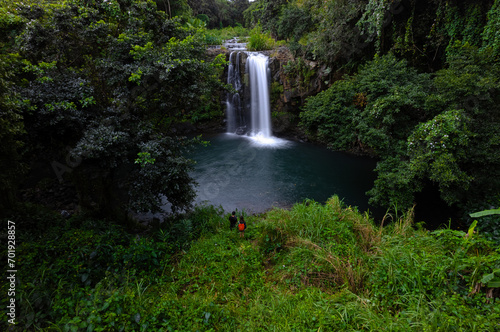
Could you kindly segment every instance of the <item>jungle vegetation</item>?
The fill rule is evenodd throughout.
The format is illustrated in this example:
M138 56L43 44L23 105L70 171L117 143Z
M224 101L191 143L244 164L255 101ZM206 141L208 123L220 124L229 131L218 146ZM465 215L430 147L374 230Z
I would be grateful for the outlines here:
M262 1L253 2L245 14L248 23L258 26L276 39L286 40L295 57L286 66L298 81L310 80L314 76L328 86L320 93L310 96L296 113L302 127L308 135L336 150L356 152L376 156L379 160L376 170L378 177L373 188L369 193L371 203L390 208L408 209L415 204L415 197L421 192L438 191L441 200L458 211L462 219L472 221L466 216L472 212L498 206L500 198L500 102L499 97L500 77L499 56L500 46L498 37L500 8L500 1L449 1L435 0L417 1L401 0L339 1ZM481 224L481 229L497 233L498 218Z
M345 205L337 196L323 204L311 201L299 203L289 210L275 209L262 216L244 214L248 226L244 239L229 228L228 213L212 206L198 206L190 213L177 216L144 230L136 230L79 214L66 220L54 212L31 206L17 216L18 234L18 280L16 293L18 316L16 330L77 331L357 331L497 331L500 318L499 285L500 287L499 246L476 233L474 226L467 230L440 229L430 232L413 222L412 210L400 215L388 216L384 224L376 225L370 216ZM2 297L2 306L6 307L6 297Z
M295 331L342 330L491 331L499 330L500 234L498 207L500 202L500 104L499 96L500 0L465 1L443 0L259 0L255 1L203 0L68 0L64 1L0 0L0 208L3 226L9 220L16 223L16 290L17 330L92 331L154 330L173 331ZM194 144L203 144L200 138L184 137L182 126L215 121L223 116L219 95L226 87L221 79L226 63L224 55L208 56L207 47L230 35L249 36L250 46L259 49L285 45L293 55L285 69L298 80L320 79L325 90L310 96L293 112L306 136L333 149L361 153L378 158L377 179L370 193L371 202L389 209L384 220L375 220L334 197L324 204L306 200L288 210L276 209L260 216L245 215L250 229L243 240L227 228L227 212L213 206L193 206L194 184L188 173L193 163L185 155ZM415 223L412 211L416 195L431 189L439 192L442 201L457 211L467 227L460 230L450 226L430 231ZM158 211L163 195L176 213L143 227L129 217L128 211ZM51 195L60 189L72 196L57 196L55 200L76 200L79 208L70 216L30 198ZM2 257L7 254L6 236L2 236ZM2 283L2 294L7 294L8 283ZM2 296L1 304L5 309L8 299ZM7 324L7 315L2 315L2 326Z

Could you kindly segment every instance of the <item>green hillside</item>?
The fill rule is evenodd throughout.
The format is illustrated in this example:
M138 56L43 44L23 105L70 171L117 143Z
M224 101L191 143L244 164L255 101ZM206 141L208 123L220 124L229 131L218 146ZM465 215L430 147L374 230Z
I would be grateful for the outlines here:
M75 217L57 226L62 220L48 214L38 216L46 222L34 227L29 242L26 232L18 249L22 256L18 268L22 286L19 290L19 330L41 329L45 331L332 331L340 330L401 331L495 331L500 329L500 302L494 299L498 294L500 250L471 229L467 232L444 228L431 232L412 224L412 214L386 217L383 225L376 225L368 216L342 204L337 197L332 197L325 205L308 200L288 210L275 209L261 216L246 216L248 227L244 238L229 228L228 215L213 207L198 208L195 212L153 227L151 231L138 236L108 224ZM44 231L45 236L41 240L37 233Z

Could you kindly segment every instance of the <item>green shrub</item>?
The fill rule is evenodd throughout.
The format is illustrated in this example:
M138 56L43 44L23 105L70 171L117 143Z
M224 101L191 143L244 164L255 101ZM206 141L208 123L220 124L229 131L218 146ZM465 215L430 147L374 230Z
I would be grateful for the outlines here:
M250 51L259 51L270 50L274 48L277 44L275 40L273 39L269 33L263 33L261 28L258 24L254 29L251 30L249 39L248 40L247 49Z

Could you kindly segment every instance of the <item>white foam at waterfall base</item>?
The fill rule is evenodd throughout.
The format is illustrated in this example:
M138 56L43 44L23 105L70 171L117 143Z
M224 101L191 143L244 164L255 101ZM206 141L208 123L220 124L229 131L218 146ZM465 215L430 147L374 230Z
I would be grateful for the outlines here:
M226 131L225 135L229 138L237 139L244 138L248 140L252 146L256 147L269 148L288 148L293 146L293 142L288 140L272 136L267 137L261 133L257 133L245 135L241 135L233 133L227 133Z
M282 148L290 146L291 142L287 140L272 136L265 136L265 135L261 133L256 133L258 134L250 135L248 137L254 146L263 147Z

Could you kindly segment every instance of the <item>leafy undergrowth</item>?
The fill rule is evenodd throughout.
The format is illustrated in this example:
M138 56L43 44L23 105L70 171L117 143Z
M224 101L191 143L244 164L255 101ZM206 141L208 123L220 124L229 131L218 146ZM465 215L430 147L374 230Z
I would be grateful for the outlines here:
M45 215L43 220L53 219L43 236L25 233L17 253L19 258L18 303L18 329L65 331L331 331L339 330L422 331L500 331L500 303L497 288L487 287L500 266L500 249L477 234L445 229L429 232L413 225L411 212L383 227L377 226L369 217L343 205L336 196L324 204L307 201L288 210L275 209L261 216L246 216L248 227L244 239L228 227L227 214L214 207L201 207L191 214L160 224L147 234L136 236L108 223L74 218L68 221Z

